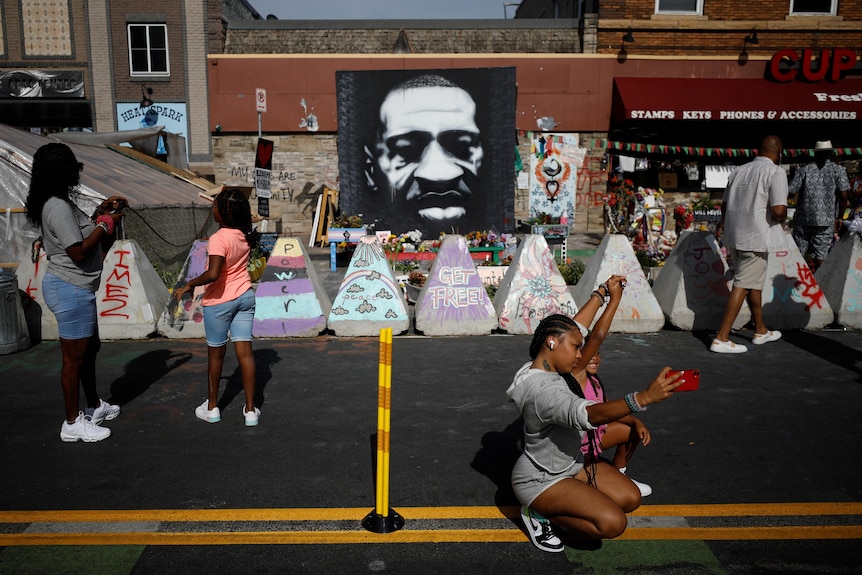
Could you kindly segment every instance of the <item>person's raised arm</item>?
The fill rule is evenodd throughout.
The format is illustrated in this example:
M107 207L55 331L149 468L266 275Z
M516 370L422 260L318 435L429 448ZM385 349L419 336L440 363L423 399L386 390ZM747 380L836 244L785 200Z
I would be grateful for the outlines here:
M645 410L648 405L663 401L673 395L673 391L683 383L683 374L679 373L667 378L667 372L671 369L665 366L645 390L628 394L625 398L591 405L586 408L590 423L595 426L618 420L625 416Z
M581 352L581 358L572 372L575 377L579 378L593 356L599 349L607 335L620 302L625 284L625 276L613 275L607 281L591 294L590 299L581 310L593 304L597 309L584 315L589 316L589 322L583 323L580 318L580 310L574 319L583 325L588 326L603 301L605 294L601 293L604 289L610 298L607 305L586 340Z

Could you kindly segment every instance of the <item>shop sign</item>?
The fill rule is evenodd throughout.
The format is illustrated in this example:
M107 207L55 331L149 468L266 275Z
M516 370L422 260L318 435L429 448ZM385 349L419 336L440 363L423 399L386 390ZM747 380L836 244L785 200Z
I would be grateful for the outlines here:
M0 98L84 98L84 79L82 71L66 71L15 70L0 72Z
M792 49L784 49L775 53L771 59L769 67L769 71L772 78L780 82L789 82L795 79L811 82L819 82L824 80L837 81L843 77L845 73L854 68L857 62L857 57L855 51L850 49L821 50L819 57L815 62L813 49L805 49L800 53Z

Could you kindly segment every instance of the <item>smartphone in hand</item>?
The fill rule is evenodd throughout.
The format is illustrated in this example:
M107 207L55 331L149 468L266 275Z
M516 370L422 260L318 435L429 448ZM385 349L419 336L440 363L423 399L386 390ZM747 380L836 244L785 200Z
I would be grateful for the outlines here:
M685 370L669 370L666 376L670 377L678 373L682 373L682 378L684 383L675 389L674 392L683 391L693 391L699 389L700 371L696 369L687 369Z

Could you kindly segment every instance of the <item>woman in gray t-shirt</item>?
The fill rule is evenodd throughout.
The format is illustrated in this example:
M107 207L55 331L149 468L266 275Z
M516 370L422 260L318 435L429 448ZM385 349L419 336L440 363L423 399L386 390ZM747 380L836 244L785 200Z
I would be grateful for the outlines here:
M39 148L34 155L30 187L25 207L28 220L41 229L43 246L49 263L42 284L42 293L46 304L57 320L62 358L61 385L64 396L66 416L60 431L61 440L68 442L84 441L89 443L110 437L110 430L99 425L104 421L119 416L120 407L106 402L99 397L96 387L96 356L100 348L96 308L96 292L99 286L104 252L113 241L116 224L122 217L121 207L126 203L124 198L114 196L101 203L94 220L83 213L70 198L80 183L80 172L83 168L69 147L61 143L50 143ZM79 388L83 388L87 406L83 412L79 411Z

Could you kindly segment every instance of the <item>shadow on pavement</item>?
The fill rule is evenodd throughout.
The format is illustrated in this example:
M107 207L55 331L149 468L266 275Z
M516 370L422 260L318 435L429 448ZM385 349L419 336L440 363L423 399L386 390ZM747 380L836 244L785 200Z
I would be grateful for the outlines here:
M125 373L111 384L110 390L111 396L106 400L113 404L125 405L140 396L154 384L161 381L169 372L192 359L192 354L185 352L173 352L168 349L159 349L142 354L126 364Z

